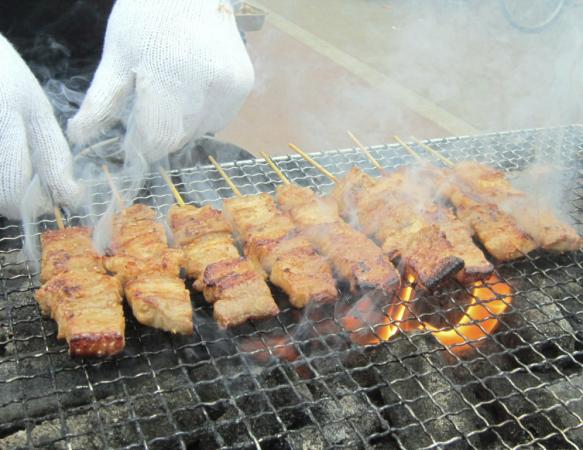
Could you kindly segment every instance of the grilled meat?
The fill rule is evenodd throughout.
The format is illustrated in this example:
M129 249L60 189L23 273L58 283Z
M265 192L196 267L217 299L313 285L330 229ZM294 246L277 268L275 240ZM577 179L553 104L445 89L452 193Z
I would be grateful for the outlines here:
M45 283L53 277L61 273L71 271L82 271L96 273L106 273L103 266L102 259L93 248L91 237L91 230L87 228L71 227L71 228L56 230L51 230L44 232L41 236L42 253L41 264L41 273L40 277L41 283Z
M493 203L505 200L512 197L518 198L525 197L525 193L514 188L503 172L481 163L472 161L463 161L454 165L453 170L457 183L469 192L488 200Z
M437 209L435 204L427 200L427 197L407 188L410 183L408 172L403 168L379 179L373 179L357 168L353 168L346 177L338 182L333 194L341 208L345 217L349 218L352 210L356 215L355 221L366 234L381 242L383 251L393 260L400 257L407 272L413 274L419 282L430 289L434 287L442 280L462 270L464 262L461 256L432 217Z
M453 253L464 260L464 268L456 274L456 279L465 284L485 279L492 273L494 268L492 264L486 259L482 250L477 247L472 238L472 229L464 222L457 217L449 208L440 212L437 221L441 231L445 234L446 239L450 242L453 247Z
M239 258L239 252L232 237L232 228L224 218L222 213L208 205L198 208L191 205L179 206L173 204L168 213L168 221L174 236L174 245L182 249L185 259L185 264L187 276L195 280L199 279L208 265L221 261Z
M482 202L495 203L507 214L511 215L521 229L535 241L538 247L548 251L561 252L579 250L583 245L583 240L574 228L559 219L549 206L540 204L537 198L533 198L525 193L514 188L503 172L478 162L464 161L455 165L453 171L456 187L460 189L464 194Z
M290 214L294 222L315 248L330 260L336 273L344 280L348 282L353 292L365 289L379 289L390 297L400 285L400 278L398 273L387 257L383 254L382 250L371 241L363 234L355 230L343 221L339 215L336 203L332 198L321 198L316 195L310 189L291 184L279 186L277 190L277 200L283 209Z
M334 302L338 294L330 265L324 258L315 251L310 242L298 233L291 219L280 211L272 197L266 194L254 196L237 197L225 201L224 210L244 244L245 254L254 264L270 274L270 281L284 291L288 295L293 306L300 308L311 302Z
M106 259L106 267L111 271L118 274L122 280L126 298L136 318L140 323L174 333L193 334L192 307L189 294L179 276L180 268L183 262L183 255L181 251L168 248L166 236L163 225L157 222L155 212L145 205L136 204L124 210L114 218L113 229L113 236L108 253L113 255Z
M203 291L205 298L213 304L213 316L220 326L225 327L237 326L253 318L258 319L275 316L280 312L274 301L269 288L261 276L257 272L251 263L242 257L237 259L217 262L207 266L202 277Z
M209 206L198 208L191 205L179 206L175 205L168 212L169 222L175 238L175 244L183 249L187 259L187 275L195 279L194 286L197 290L202 291L206 300L213 305L214 317L222 327L238 326L250 319L275 316L279 310L263 277L249 261L241 258L231 235L232 229L221 212Z
M57 274L45 283L37 292L35 296L43 312L50 315L58 324L58 338L66 340L69 346L69 353L74 356L102 356L116 354L123 350L125 343L124 337L125 323L122 305L121 286L117 279L99 272L90 272L86 270L73 270Z
M134 315L139 322L144 325L184 335L193 334L192 308L189 291L185 289L183 280L177 277L171 277L164 273L158 273L150 271L127 281L124 288L126 297Z
M497 205L491 203L479 202L473 200L456 189L450 194L450 199L455 207L458 218L471 226L479 239L490 254L500 261L508 261L520 258L534 250L537 246L536 242L521 228L512 216L500 210Z

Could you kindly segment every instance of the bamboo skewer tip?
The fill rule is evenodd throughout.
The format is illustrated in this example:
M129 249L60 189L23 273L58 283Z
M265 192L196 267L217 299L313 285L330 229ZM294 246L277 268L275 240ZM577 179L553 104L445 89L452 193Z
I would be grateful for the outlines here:
M416 159L421 162L423 161L423 158L397 135L394 135L393 138L411 155Z
M57 225L60 230L63 230L65 227L62 215L59 207L54 207L54 212L55 218Z
M412 139L420 146L449 166L454 166L455 164L449 159L444 156L439 152L428 145L422 142L418 139L412 135Z
M381 173L385 173L384 169L381 165L373 156L370 152L353 133L349 130L347 130L347 134L360 149L375 168L377 168Z
M115 182L107 165L103 163L102 168L102 169L106 177L111 189L120 209L124 209L125 205L125 201L123 199L115 184Z
M164 169L165 168L160 167L159 172L171 191L178 205L181 207L185 206L186 203L184 201L181 195L176 187L172 181L169 175Z
M306 153L298 147L292 143L288 143L289 147L301 156L332 181L337 184L338 180L337 177L325 168L319 163Z
M236 196L240 197L243 195L231 179L226 173L213 156L209 155L209 159L212 164L219 173L223 178L227 184L235 194Z
M284 184L290 184L289 180L283 173L271 158L266 152L260 152L261 156L265 159L266 162L272 169L277 175Z

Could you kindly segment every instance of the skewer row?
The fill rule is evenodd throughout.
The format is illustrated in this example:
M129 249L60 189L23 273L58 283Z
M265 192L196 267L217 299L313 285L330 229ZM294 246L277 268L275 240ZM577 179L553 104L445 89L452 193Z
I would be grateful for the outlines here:
M576 232L549 214L552 238L525 232L511 214L484 200L496 188L496 200L511 198L525 209L524 194L517 191L497 171L475 163L454 163L417 139L416 143L448 166L440 170L427 164L415 150L399 138L394 137L420 164L420 170L440 186L439 193L452 204L456 214L439 217L434 204L427 202L419 213L419 197L403 194L404 171L386 172L361 142L349 131L349 136L382 175L376 180L355 168L345 178L338 178L295 145L290 146L336 184L331 198L319 197L309 189L292 184L266 153L262 155L284 184L277 188L276 202L270 195L244 196L215 160L210 160L237 197L225 201L224 214L208 206L199 208L186 204L166 172L160 171L176 200L168 215L177 249L169 248L162 225L156 220L154 211L144 205L126 206L106 166L104 171L121 212L114 217L114 236L106 258L102 258L92 249L90 229L66 229L59 209L55 208L55 217L59 230L43 234L43 287L36 293L41 309L52 316L59 324L59 337L67 339L73 355L111 355L123 349L124 320L121 305L122 289L138 322L175 333L192 334L192 308L189 294L178 274L183 265L195 286L213 306L215 319L224 327L239 325L249 319L273 316L279 311L265 282L266 278L286 292L293 306L302 307L312 302L333 302L337 297L334 275L341 281L347 282L353 292L374 292L390 299L400 285L400 277L388 258L400 258L407 278L431 288L455 272L462 283L486 278L493 269L473 243L469 227L492 255L502 260L514 259L538 246L548 250L563 251L581 248L581 239ZM363 234L345 223L354 210L362 231L382 243L383 251ZM515 232L503 243L492 228L512 222ZM244 248L244 256L240 255L233 239L234 234ZM63 239L76 236L75 246L67 246ZM79 293L74 296L68 294L72 286ZM95 315L95 305L100 303L100 313Z

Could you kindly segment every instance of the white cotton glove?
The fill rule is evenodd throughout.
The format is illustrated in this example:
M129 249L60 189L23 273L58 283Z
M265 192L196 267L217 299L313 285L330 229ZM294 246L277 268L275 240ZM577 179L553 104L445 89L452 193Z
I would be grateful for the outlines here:
M68 135L73 144L84 145L97 138L128 113L126 106L130 107L125 145L128 150L139 150L149 162L158 160L204 134L221 130L235 117L251 89L254 79L254 71L245 47L240 38L230 0L117 0L108 22L102 58L90 87L78 113L68 123Z
M55 202L59 204L70 204L77 200L80 193L79 185L72 179L72 157L66 140L55 118L52 107L39 83L15 49L4 37L0 34L0 215L13 219L20 218L20 204L34 169L39 175L42 183L50 192Z

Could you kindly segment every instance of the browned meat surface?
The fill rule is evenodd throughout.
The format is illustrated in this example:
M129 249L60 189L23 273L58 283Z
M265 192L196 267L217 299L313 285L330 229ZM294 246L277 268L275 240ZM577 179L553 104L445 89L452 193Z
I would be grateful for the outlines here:
M427 195L410 187L413 183L407 171L404 167L378 179L373 179L364 174L358 169L354 169L349 172L347 180L340 180L334 195L336 198L349 196L349 189L353 189L352 198L356 217L355 221L364 232L381 243L383 251L392 259L401 258L407 272L414 274L418 281L428 288L433 288L442 280L460 271L464 265L464 261L440 229L431 216L437 210L437 206L428 200Z
M144 205L136 204L124 210L114 218L113 227L113 233L108 253L117 257L124 257L124 262L132 262L126 267L130 270L137 266L141 272L151 268L156 271L165 270L169 275L178 276L182 262L178 253L174 250L169 249L163 225L156 221L156 215L152 209ZM115 271L125 278L130 278L134 275L133 271L128 274L123 272L124 264L117 264L113 267L107 262L109 270ZM159 263L164 257L164 264Z
M291 219L277 208L273 198L266 194L254 196L237 197L225 201L225 213L234 226L244 244L245 253L255 265L269 273L271 282L282 289L289 296L291 305L300 308L311 302L331 302L336 300L338 294L330 265L327 260L316 252L309 241L299 235Z
M498 200L505 200L511 197L524 197L526 194L514 188L503 172L485 164L473 161L463 161L453 166L453 171L457 182L470 192L478 195L484 199L487 199L494 204Z
M274 316L278 314L279 310L264 279L259 275L251 263L242 257L234 260L217 262L208 266L205 270L202 278L203 292L206 299L213 304L213 316L220 326L225 327L237 326L251 319L260 319Z
M575 251L580 249L583 245L583 240L574 228L561 220L547 207L539 208L533 204L521 201L517 204L509 206L519 225L535 240L539 247L547 251L560 252Z
M541 205L538 198L534 198L519 190L514 188L504 172L478 162L464 161L455 165L453 169L455 187L462 191L464 195L482 203L495 204L501 209L501 213L510 215L522 230L533 239L538 247L548 251L562 252L579 250L583 245L583 240L572 226L560 220L548 205Z
M116 354L123 350L125 343L124 333L125 327L120 284L116 278L106 275L101 258L93 248L90 229L73 227L66 229L48 231L42 234L41 239L42 246L41 275L42 287L36 292L35 296L43 313L49 315L58 323L58 339L65 339L69 346L69 353L74 356L102 356Z
M507 261L520 258L534 250L537 246L536 242L520 227L512 216L503 212L494 204L475 201L457 191L449 197L456 208L456 215L464 222L472 226L478 238L488 252L498 260Z
M457 218L452 211L448 209L440 214L438 221L440 229L445 235L446 239L450 242L453 247L453 253L463 259L465 264L463 269L456 274L456 278L462 283L468 283L486 279L493 272L493 266L485 257L481 249L476 246L472 238L473 232L469 225Z
M363 289L381 289L388 295L392 295L400 285L400 279L399 274L380 248L363 234L353 229L342 220L338 213L337 207L332 198L323 199L317 196L309 189L294 185L282 185L277 188L277 200L292 217L296 224L316 249L320 253L328 258L337 274L344 280L348 282L352 291L357 291Z
M166 274L150 271L144 274L129 280L125 285L125 295L134 315L139 322L144 325L180 334L187 335L193 334L192 307L189 292L185 289L183 280L177 277L170 277Z
M378 289L388 296L392 296L400 286L400 278L399 274L388 258L377 245L361 233L353 229L344 222L312 226L305 230L306 235L318 251L329 258L338 276L348 282L352 292L356 292L371 289Z
M101 273L89 273L84 270L63 272L51 278L37 291L35 296L43 312L50 315L58 324L58 338L66 340L69 345L69 353L74 356L103 356L116 354L123 350L125 343L124 337L125 323L122 305L121 286L117 279Z
M221 212L209 206L198 208L191 205L180 206L176 205L169 210L168 219L175 238L175 244L184 250L187 260L187 274L195 279L194 287L203 292L205 299L213 305L215 319L223 327L240 325L250 319L270 317L277 314L279 310L264 279L253 265L248 260L241 258L232 237L232 229Z
M60 273L71 271L81 271L97 273L106 273L103 266L102 259L93 248L91 237L91 230L87 228L72 227L64 229L46 231L41 236L42 251L41 266L41 283L45 283L50 279Z
M354 166L344 177L340 178L334 187L332 194L338 206L341 215L347 219L353 216L356 209L357 203L363 191L366 192L374 186L375 180L370 176L360 169Z
M239 252L235 245L232 235L232 229L230 225L225 219L222 213L208 205L198 208L191 205L179 206L174 204L168 212L168 221L174 237L174 245L183 250L187 276L196 280L200 278L208 265L221 261L239 258Z
M121 277L126 297L136 318L140 323L175 333L192 334L192 307L188 291L179 277L180 268L183 263L183 251L168 248L164 226L156 221L155 211L144 205L136 204L124 210L114 218L113 235L109 250L112 256L106 259L107 268Z

